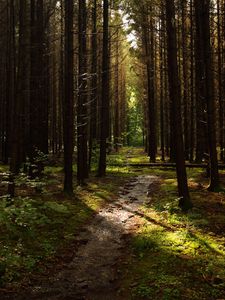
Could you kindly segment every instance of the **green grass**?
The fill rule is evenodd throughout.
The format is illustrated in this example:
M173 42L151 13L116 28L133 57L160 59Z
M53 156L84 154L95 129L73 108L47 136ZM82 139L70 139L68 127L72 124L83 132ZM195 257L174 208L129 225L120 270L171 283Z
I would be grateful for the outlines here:
M4 164L1 164L0 162L0 173L4 173L9 171L9 166Z
M118 188L124 181L126 177L123 178L110 174L105 178L100 179L91 176L85 187L75 187L75 195L70 197L60 192L61 188L62 174L60 168L51 167L46 170L44 177L40 180L28 180L23 176L17 177L17 193L22 194L27 192L32 194L29 196L18 196L10 201L6 196L1 198L0 207L0 285L19 282L30 273L43 272L48 261L54 260L55 255L70 246L80 228L106 203L115 199ZM36 188L43 185L41 190ZM54 192L50 191L53 187Z
M224 199L223 187L217 194L206 191L208 180L201 175L205 172L200 169L188 170L191 197L194 204L193 210L187 214L183 214L178 207L176 175L175 170L167 169L134 168L127 166L128 162L149 162L141 148L124 148L118 153L113 153L108 156L107 175L104 179L95 177L97 164L93 164L93 170L86 186L80 187L74 185L75 195L70 197L61 193L63 180L63 171L62 166L52 167L46 167L43 178L39 180L28 180L23 176L17 177L18 195L11 204L5 196L0 200L0 285L20 282L31 273L45 272L45 266L48 262L55 263L57 255L70 247L80 229L102 206L116 198L119 187L129 178L141 174L150 174L158 176L161 180L156 191L152 192L150 204L143 206L140 219L141 225L139 232L133 231L131 245L126 263L122 268L123 278L121 293L125 299L168 299L202 299L213 300L225 298L225 252L224 248L225 242L223 229L225 228ZM9 167L0 165L1 172L7 171Z
M130 291L130 298L138 299L217 299L215 297L223 297L225 285L225 252L224 248L222 249L221 244L209 236L196 235L187 229L183 229L170 231L159 225L155 226L145 224L141 229L138 235L132 240L133 255L129 263L129 272L124 281L124 290Z
M74 180L74 196L69 197L62 193L63 171L62 166L46 166L44 172L42 179L29 180L25 174L21 174L16 178L17 196L11 201L5 196L1 197L0 206L0 285L19 282L31 272L38 272L42 270L44 265L63 249L68 247L74 239L81 226L91 217L106 203L112 201L117 195L118 189L128 177L133 175L126 166L122 166L126 160L123 149L122 153L114 154L108 156L107 178L101 178L94 177L92 173L85 187L76 186L76 180ZM8 166L2 165L0 167L2 172L8 171Z
M1 200L0 209L0 223L1 233L0 242L2 246L0 248L0 254L1 260L0 265L3 271L1 278L1 283L9 282L17 280L25 274L37 267L38 262L55 254L62 244L64 244L74 236L78 227L93 213L92 206L84 201L78 201L74 199L74 203L71 202L71 199L67 199L63 198L58 200L50 199L43 199L39 198L33 199L26 197L19 197L14 199L10 206L5 198Z
M126 262L121 271L124 274L122 282L122 287L120 292L124 299L152 299L157 300L188 299L205 299L209 300L224 299L225 295L225 241L224 232L225 224L224 211L225 201L223 193L209 193L206 189L207 183L207 179L201 176L205 172L199 169L189 171L190 194L195 207L187 214L183 214L178 206L177 191L177 185L175 177L175 171L167 170L150 169L148 173L160 176L161 180L160 186L156 191L152 193L150 203L142 207L140 220L141 224L139 231L131 238L131 248ZM198 187L199 182L196 180L201 180L201 188Z
M46 166L44 170L44 173L47 174L51 174L62 173L63 171L63 167L61 166Z

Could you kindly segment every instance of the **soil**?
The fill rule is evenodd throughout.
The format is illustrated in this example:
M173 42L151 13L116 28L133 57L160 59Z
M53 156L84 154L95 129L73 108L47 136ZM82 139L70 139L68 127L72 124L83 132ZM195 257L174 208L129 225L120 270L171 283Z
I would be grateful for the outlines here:
M39 282L22 291L15 293L0 293L0 299L21 300L35 299L46 300L67 300L71 299L102 300L122 300L118 294L120 273L119 268L121 259L126 252L129 235L133 233L135 229L139 227L140 220L138 216L140 206L149 202L152 188L154 190L160 180L156 176L146 175L141 175L130 180L124 186L120 188L118 199L100 210L90 223L85 226L76 237L76 241L79 246L74 249L71 248L72 257L71 261L64 265L59 271L54 273L50 277L46 276Z

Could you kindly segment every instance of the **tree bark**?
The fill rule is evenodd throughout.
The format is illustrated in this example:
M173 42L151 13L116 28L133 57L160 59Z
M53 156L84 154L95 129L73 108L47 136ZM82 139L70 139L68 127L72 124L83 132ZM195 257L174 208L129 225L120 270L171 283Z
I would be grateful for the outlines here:
M175 144L176 163L176 167L178 184L178 191L180 199L179 204L182 210L187 211L193 206L189 195L186 172L184 154L183 138L182 134L181 103L181 95L179 78L178 74L177 53L176 29L175 24L175 6L173 0L166 0L166 10L167 38L168 64L169 86L169 92L171 101L172 111L171 119Z
M92 55L91 60L91 96L90 121L89 152L89 169L91 169L91 166L92 156L97 137L97 114L98 92L98 65L97 67L98 61L98 57L97 53L98 49L97 32L97 0L94 0L92 6L92 27L91 48Z
M22 162L25 161L25 107L27 104L27 93L28 63L28 52L27 25L27 12L28 4L27 0L21 0L19 8L19 31L18 54L18 60L16 81L16 85L14 101L13 122L13 127L11 143L11 154L10 169L14 174L18 174Z
M64 64L65 62L64 71L65 73L64 86L63 121L64 145L64 170L65 174L64 183L64 192L69 193L69 194L73 193L73 151L74 129L73 111L74 93L74 82L73 65L74 61L73 46L73 1L69 0L65 0L65 53Z
M109 137L109 108L110 104L109 93L109 27L108 29L109 23L109 0L104 0L103 5L103 38L102 61L102 88L101 107L101 111L100 126L101 124L100 133L100 154L98 170L98 176L105 176L106 172L106 158L107 144L107 140Z
M86 0L79 0L79 34L78 32L79 38L79 68L78 91L77 118L77 135L78 133L77 141L78 139L77 148L78 153L77 162L77 178L79 184L83 184L86 177L88 177L88 164L87 141L87 128L88 124L87 113L87 62L86 64L87 58L86 31Z
M207 109L207 122L208 140L208 144L210 159L210 183L208 189L215 192L218 187L219 183L218 164L217 153L216 130L215 107L213 74L212 67L212 57L210 39L210 21L209 17L210 7L210 0L200 1L202 0L195 0L196 29L199 35L195 40L199 39L202 44L202 53L203 71L202 75L204 79L205 92L204 96L205 100L205 105Z

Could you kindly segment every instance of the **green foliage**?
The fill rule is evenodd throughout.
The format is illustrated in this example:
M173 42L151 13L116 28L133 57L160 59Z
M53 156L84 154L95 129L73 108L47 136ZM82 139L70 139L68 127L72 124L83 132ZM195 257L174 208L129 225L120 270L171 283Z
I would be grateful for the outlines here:
M211 294L217 294L217 296L223 296L223 289L225 286L225 250L222 244L208 236L182 229L168 231L166 228L161 228L160 221L158 226L149 224L145 225L133 240L133 248L136 258L132 260L129 265L130 267L129 274L133 274L127 279L126 277L127 284L134 286L132 289L132 294L134 298L161 299L184 299L187 295L187 299L192 295L193 299L211 299ZM212 284L217 281L213 278L219 278L220 284ZM208 289L208 282L212 283L211 290Z
M71 232L74 236L77 227L82 222L90 215L91 209L80 202L73 206L68 200L61 203L54 201L42 201L40 198L35 200L28 197L19 197L10 202L10 206L6 197L2 197L0 203L0 225L1 231L0 244L5 245L0 248L1 263L0 264L0 278L2 283L16 280L23 275L23 272L32 271L37 265L39 261L54 254L63 242L65 245L66 239L71 240ZM1 267L5 271L1 273Z
M9 170L9 166L4 164L3 165L0 161L0 173L7 173Z
M35 163L39 164L38 163L46 164L48 161L48 155L44 153L38 149L35 151L34 162Z
M129 99L128 100L128 126L127 139L129 146L142 146L143 144L143 123L142 116L143 114L142 107L139 103L140 99L138 99L137 91L132 87L130 87L128 95Z
M44 191L47 184L50 184L48 183L46 178L40 178L30 179L25 173L21 173L15 177L15 182L16 186L21 187L21 186L33 188L36 192L42 192Z
M4 246L0 248L1 263L5 266L5 272L2 278L2 282L16 280L19 276L20 272L20 268L30 270L38 260L38 256L32 253L34 249L30 252L28 249L32 243L35 245L39 239L39 229L44 226L50 223L50 219L38 207L37 202L27 197L24 198L20 197L10 201L10 206L7 197L1 197L0 206L0 224L1 232L0 243L4 244Z
M132 294L135 297L142 297L140 298L146 297L150 297L153 293L154 292L153 287L151 287L143 283L139 285L133 289Z
M63 194L58 194L62 179L62 167L46 167L43 177L31 180L26 174L21 174L15 178L17 193L25 195L27 191L32 196L26 197L19 196L13 199L6 196L0 198L0 229L1 233L0 238L0 285L11 282L16 282L20 280L30 272L44 270L45 262L52 258L60 249L69 247L81 225L82 225L107 201L111 201L114 197L123 179L112 173L106 178L99 178L91 177L85 187L74 187L75 192L75 196L68 197ZM115 160L121 159L115 156ZM36 193L37 189L40 192Z
M49 175L54 174L62 173L63 171L63 170L62 166L46 166L44 172L46 174L51 174Z
M48 202L45 202L43 207L44 209L48 209L53 211L57 213L68 214L70 214L69 208L66 206L62 204L60 204L56 202L50 201L46 201Z
M211 229L219 224L225 224L225 216L221 213L206 213L198 207L199 203L207 204L207 191L202 191L191 190L191 196L196 206L190 213L184 214L179 210L176 189L175 170L161 170L144 168L134 169L125 164L133 160L141 161L144 154L142 149L124 147L119 153L113 153L108 156L108 176L102 179L91 177L85 187L74 187L76 197L66 197L62 194L53 194L49 188L56 187L57 192L60 188L62 172L62 167L46 167L43 179L30 180L24 174L16 178L16 182L20 189L42 185L41 189L49 193L36 194L32 197L18 197L12 200L5 196L0 199L0 284L3 285L7 282L17 281L29 273L43 268L43 264L59 250L70 245L81 225L105 203L114 199L119 187L126 178L141 173L154 174L160 176L162 180L161 188L152 193L149 203L142 208L143 222L139 232L132 238L132 256L128 274L123 285L125 290L131 292L130 296L136 299L153 299L157 300L166 299L224 299L225 267L225 239L216 235ZM201 172L197 170L190 173L192 183L201 176ZM217 197L221 199L224 194L220 193ZM222 207L222 202L218 202L218 208ZM214 203L210 198L210 205Z

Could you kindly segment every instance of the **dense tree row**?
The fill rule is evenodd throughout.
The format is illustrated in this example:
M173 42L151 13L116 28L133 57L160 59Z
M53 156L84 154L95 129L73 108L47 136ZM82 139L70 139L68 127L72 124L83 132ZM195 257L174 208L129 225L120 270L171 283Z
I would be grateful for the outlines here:
M196 162L210 161L210 182L209 189L215 190L219 185L218 160L225 161L225 107L224 103L225 95L224 83L225 73L225 6L222 0L142 0L138 1L80 0L0 0L1 25L0 30L0 80L0 160L5 163L9 163L11 172L16 175L25 163L29 166L28 171L32 173L31 166L36 164L44 154L59 155L64 152L64 169L65 173L64 190L70 194L73 190L73 163L77 164L77 179L79 184L83 184L88 176L93 162L98 162L98 176L104 176L106 172L106 154L113 149L117 152L122 143L135 144L143 138L151 162L156 162L159 147L161 151L161 159L177 163L178 187L181 207L189 209L192 205L189 198L185 161ZM127 36L135 40L128 43Z
M142 102L145 108L146 148L152 162L156 162L157 148L161 147L161 157L163 162L167 156L171 161L175 161L177 166L179 194L183 202L187 198L187 207L191 204L189 200L185 167L185 160L200 162L206 160L210 162L210 190L216 190L219 184L218 167L218 158L224 162L225 121L224 88L225 71L224 66L224 36L225 31L224 22L224 5L222 1L203 1L197 0L175 1L171 0L153 1L144 0L137 2L128 0L126 7L132 23L133 31L137 39L136 52L144 69L143 76L145 95Z
M96 146L100 144L99 172L100 177L105 174L106 166L106 153L111 146L117 148L122 142L121 138L126 126L125 54L122 45L125 41L125 36L122 26L122 19L115 4L106 1L88 1L24 0L20 1L12 0L8 1L0 1L1 23L1 57L0 68L1 88L0 109L1 113L0 134L1 143L0 158L4 163L10 163L11 170L14 174L18 173L23 164L27 161L34 165L41 155L50 153L55 155L64 152L64 163L65 177L64 190L72 193L72 164L77 162L77 174L78 182L82 184L88 175L93 157L97 150Z

